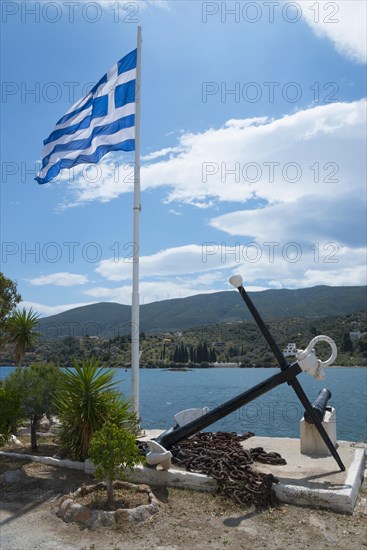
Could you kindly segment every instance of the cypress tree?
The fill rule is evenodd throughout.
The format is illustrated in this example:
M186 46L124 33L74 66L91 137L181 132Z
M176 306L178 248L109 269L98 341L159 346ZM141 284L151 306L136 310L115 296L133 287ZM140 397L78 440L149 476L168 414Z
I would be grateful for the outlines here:
M209 361L209 357L208 348L206 343L204 340L202 355L202 361L208 362Z

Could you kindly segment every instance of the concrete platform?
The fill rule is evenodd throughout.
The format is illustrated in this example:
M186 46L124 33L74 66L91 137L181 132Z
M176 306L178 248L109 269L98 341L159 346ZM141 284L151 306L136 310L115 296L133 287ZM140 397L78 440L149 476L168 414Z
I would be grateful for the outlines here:
M352 514L363 478L365 465L365 448L354 446L352 442L339 441L338 452L347 470L341 473L335 461L331 456L323 457L316 455L305 456L300 453L300 439L260 437L255 436L241 443L244 448L263 447L266 452L278 452L287 461L286 465L279 466L254 463L254 467L260 472L271 473L279 479L279 483L273 486L280 501L296 505L325 508L338 512ZM198 490L210 491L214 489L213 480L202 474L195 474L184 471L175 466L167 472L149 468L143 468L144 473L141 481L154 484L165 477L165 482L169 485L192 488ZM147 430L144 436L138 439L146 440L157 437L162 430Z
M352 513L355 505L364 474L365 462L365 449L351 446L351 442L339 441L338 452L347 470L342 473L332 456L322 457L318 455L304 455L300 453L300 439L282 438L253 437L241 443L244 448L263 447L266 452L276 451L287 461L286 465L280 466L268 465L255 463L257 469L262 472L272 473L280 482L273 487L280 501L292 504L324 508L344 513Z

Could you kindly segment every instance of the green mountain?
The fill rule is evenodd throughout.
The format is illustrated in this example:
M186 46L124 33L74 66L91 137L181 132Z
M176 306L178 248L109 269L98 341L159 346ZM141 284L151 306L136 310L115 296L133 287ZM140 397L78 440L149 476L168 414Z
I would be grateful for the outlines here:
M199 295L184 298L167 300L141 305L140 310L140 330L148 333L153 332L174 331L216 323L229 323L235 321L253 319L241 297L237 291L225 291ZM366 287L339 287L317 286L316 287L292 290L284 289L268 290L248 293L264 319L296 317L321 317L356 313L367 308ZM40 319L38 329L47 339L67 336L96 336L110 338L130 332L131 322L131 310L130 306L106 302L75 308L60 314Z

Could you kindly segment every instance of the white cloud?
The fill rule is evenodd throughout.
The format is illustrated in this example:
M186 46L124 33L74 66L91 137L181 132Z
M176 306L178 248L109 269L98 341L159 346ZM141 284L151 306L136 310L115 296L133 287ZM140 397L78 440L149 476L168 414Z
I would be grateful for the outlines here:
M246 284L262 284L274 288L299 288L317 285L344 286L366 284L365 265L365 248L342 247L337 243L321 242L302 244L296 242L290 237L289 241L283 242L270 241L257 243L249 243L242 248L240 254L240 260L235 268L230 271L241 273Z
M69 183L69 195L63 203L58 205L58 210L63 210L67 208L83 205L94 201L107 202L117 198L123 193L132 192L134 183L134 175L133 164L127 161L123 162L115 160L113 155L107 155L103 161L97 164L79 165L70 170L63 170L61 174L60 181L64 183Z
M225 281L226 275L221 272L240 265L245 261L252 262L254 251L246 245L249 243L228 243L220 242L214 242L210 241L199 244L191 244L179 247L174 247L160 251L149 256L140 256L140 278L142 282L154 279L159 283L163 280L167 282L179 280L180 285L184 280L191 285L194 280L196 285L207 285ZM127 261L117 262L113 258L101 261L95 271L106 280L114 282L130 281L132 276L132 263ZM108 293L104 295L105 289L85 290L86 294L96 297L107 297Z
M169 159L142 166L142 189L166 186L169 190L167 201L176 201L195 205L223 201L244 203L252 198L259 198L271 203L281 201L290 202L308 195L331 196L345 186L352 189L363 185L364 167L361 154L365 137L365 100L352 103L337 103L319 106L277 119L233 120L227 122L224 127L195 134L185 134L180 137L180 153ZM336 186L336 180L343 183Z
M346 267L338 270L331 270L327 272L320 270L312 269L306 270L304 277L297 281L290 279L284 282L285 285L290 284L294 287L295 284L304 287L310 287L318 285L341 286L345 285L348 286L359 286L366 285L367 282L366 277L366 267L362 263L362 265L350 267Z
M164 250L150 256L141 257L141 295L146 302L162 299L169 294L170 298L227 289L229 276L236 272L241 272L248 288L296 288L321 284L342 285L365 284L365 251L364 247L352 248L333 241L298 242L290 235L289 240L277 241L273 238L256 242L249 239L238 239L238 242L208 242L201 245L189 245ZM129 266L111 261L103 261L97 268L98 273L109 281L131 281L131 263ZM131 288L130 284L117 288L103 287L87 290L84 293L95 298L119 301L130 303Z
M188 244L188 245L162 250L152 255L140 257L140 278L143 279L151 277L164 277L186 274L192 274L215 269L221 266L220 254L215 259L213 254L209 255L206 251L205 245ZM121 261L117 262L113 258L101 261L95 271L106 279L112 281L117 281L130 280L132 272L132 265L131 261Z
M264 116L266 117L255 117L244 119L230 119L230 120L226 122L225 126L228 127L233 127L244 128L252 126L256 126L266 124L271 121L273 120L268 117Z
M42 276L28 280L29 283L34 286L54 285L57 286L68 287L76 285L83 285L88 282L88 278L84 275L76 274L65 272L59 272L48 275Z
M149 5L159 8L169 11L171 11L172 7L172 2L169 0L145 0L145 2Z
M363 0L340 0L337 2L331 2L327 0L319 0L315 2L312 0L303 0L299 5L302 9L302 14L306 21L311 27L317 36L327 38L332 41L338 52L359 63L365 63L367 51L366 38L367 3Z
M320 200L342 193L346 187L352 192L356 189L364 188L365 167L364 162L366 102L362 100L350 103L335 103L313 107L275 120L264 117L241 120L230 120L223 127L194 134L182 134L176 147L172 148L176 153L158 161L144 164L141 170L141 191L163 187L167 189L166 202L186 203L201 208L208 208L219 202L233 202L244 203L253 198L261 199L269 203L285 202L289 203L309 195L319 196ZM69 188L73 196L65 206L75 206L93 201L107 202L133 189L133 169L131 164L114 162L110 156L97 166L81 167Z
M152 152L146 155L141 157L141 160L145 161L149 161L154 160L158 158L166 156L171 153L175 153L179 152L179 148L177 147L167 147L169 148L164 148L158 151L154 152Z
M91 296L98 299L100 301L105 301L105 299L111 299L112 295L113 295L114 289L102 287L95 287L88 289L83 292L86 295Z
M343 245L360 246L365 244L366 226L365 218L366 206L366 198L365 193L353 193L344 188L344 192L337 193L333 196L323 198L318 195L311 195L296 200L290 203L283 202L253 210L241 210L229 213L212 219L210 225L231 235L249 237L259 242L269 241L278 241L283 242L289 240L300 242L335 241Z
M194 295L211 293L219 291L214 284L220 278L225 285L220 290L230 290L229 285L225 284L225 279L217 274L212 273L206 276L176 277L156 279L153 281L141 280L139 290L140 298L140 303L143 304L176 298L182 298ZM124 285L116 288L99 287L94 289L87 290L83 293L99 300L116 302L130 305L132 290L131 285Z
M26 301L22 301L19 306L20 308L24 308L28 310L31 308L36 312L42 317L47 316L56 315L65 311L79 307L90 305L97 302L88 302L72 303L50 306L38 302Z

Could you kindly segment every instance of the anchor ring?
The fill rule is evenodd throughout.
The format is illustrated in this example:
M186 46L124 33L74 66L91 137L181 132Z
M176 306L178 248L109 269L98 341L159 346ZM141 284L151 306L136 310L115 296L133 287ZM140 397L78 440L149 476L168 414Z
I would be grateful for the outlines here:
M298 360L304 359L305 357L313 351L314 346L318 343L323 341L329 344L331 348L331 354L328 359L324 361L318 360L321 367L327 366L333 363L337 356L337 347L333 339L328 336L324 335L318 335L311 340L308 345L303 351L298 354Z

